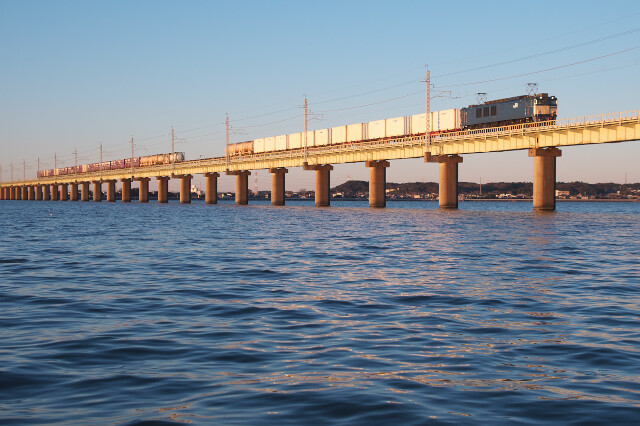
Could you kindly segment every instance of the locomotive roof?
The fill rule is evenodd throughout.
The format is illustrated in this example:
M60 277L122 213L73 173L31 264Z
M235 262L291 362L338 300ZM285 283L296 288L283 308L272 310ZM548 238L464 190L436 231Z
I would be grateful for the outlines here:
M470 105L469 104L469 108L472 108L480 106L495 104L505 102L515 101L524 99L541 97L545 98L548 97L548 93L540 93L531 96L529 95L522 95L514 97L488 101L482 104Z

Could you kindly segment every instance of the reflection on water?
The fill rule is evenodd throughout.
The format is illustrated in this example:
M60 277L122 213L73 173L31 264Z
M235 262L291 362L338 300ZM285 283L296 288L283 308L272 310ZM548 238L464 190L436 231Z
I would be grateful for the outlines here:
M241 209L229 204L164 205L1 202L0 288L3 366L0 371L0 404L6 423L123 423L150 420L203 424L298 423L309 417L315 423L423 423L450 424L486 422L533 423L635 422L640 411L638 288L640 281L640 205L618 203L561 203L556 214L535 215L525 203L462 203L460 211L440 212L433 203L390 203L388 209L366 209L362 203L335 203L331 209L316 209L301 202L285 208L256 205Z

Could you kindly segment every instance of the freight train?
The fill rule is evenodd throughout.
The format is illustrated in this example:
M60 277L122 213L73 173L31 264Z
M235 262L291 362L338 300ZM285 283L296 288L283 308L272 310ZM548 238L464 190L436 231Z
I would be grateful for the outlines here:
M225 149L225 155L232 157L270 152L300 149L304 147L315 147L389 139L422 135L426 134L426 113L404 117L400 117L310 131L257 139L228 145ZM448 132L516 124L557 120L557 98L546 93L526 95L490 101L477 105L471 105L465 108L430 112L430 132L432 136Z
M109 170L128 169L132 167L133 160L133 167L143 167L167 164L171 164L172 160L176 163L184 161L186 155L182 152L158 154L147 156L130 158L126 159L81 165L74 167L66 167L54 169L42 170L38 171L38 178L70 174L105 171Z

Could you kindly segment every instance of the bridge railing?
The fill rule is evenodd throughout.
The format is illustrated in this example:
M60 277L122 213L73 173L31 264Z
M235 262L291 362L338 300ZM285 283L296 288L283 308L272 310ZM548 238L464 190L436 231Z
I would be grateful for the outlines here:
M451 140L465 139L470 137L507 135L515 133L523 133L527 131L551 130L554 129L580 126L585 125L603 125L609 123L617 123L640 120L640 110L632 110L621 112L586 116L555 120L526 123L504 126L468 130L446 133L438 135L432 138L432 142L443 142Z

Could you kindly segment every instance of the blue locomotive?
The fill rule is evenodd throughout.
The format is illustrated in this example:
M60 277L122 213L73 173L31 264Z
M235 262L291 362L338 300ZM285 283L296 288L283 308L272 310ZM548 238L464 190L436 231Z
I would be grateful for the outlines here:
M526 95L496 100L488 101L482 104L469 106L461 109L461 125L462 129L470 129L503 126L523 123L547 121L555 121L557 116L557 98L546 93L542 93L531 96Z

